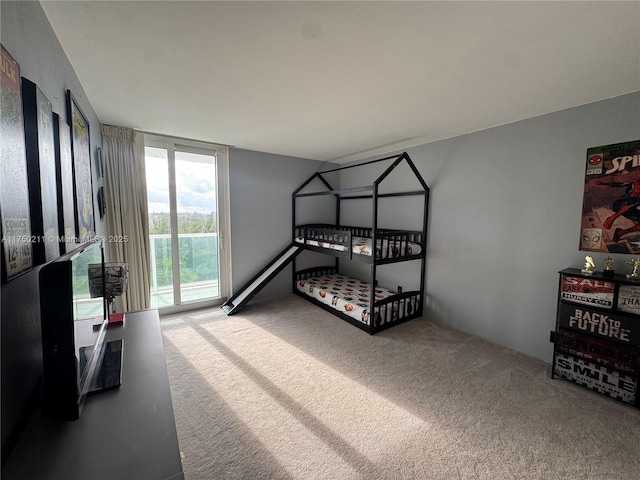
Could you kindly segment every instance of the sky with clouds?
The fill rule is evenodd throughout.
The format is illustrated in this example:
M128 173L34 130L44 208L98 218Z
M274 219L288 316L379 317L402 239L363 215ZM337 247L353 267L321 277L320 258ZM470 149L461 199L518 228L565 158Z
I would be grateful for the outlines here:
M176 192L178 212L192 212L204 214L216 213L216 189L215 164L206 161L214 158L201 155L182 152L176 152ZM168 171L166 153L164 149L146 147L146 156L147 193L149 205L149 212L169 212L169 192Z

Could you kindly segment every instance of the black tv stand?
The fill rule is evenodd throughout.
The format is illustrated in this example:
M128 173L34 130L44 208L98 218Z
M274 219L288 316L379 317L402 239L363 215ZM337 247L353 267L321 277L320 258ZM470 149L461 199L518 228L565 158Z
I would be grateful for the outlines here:
M122 385L118 388L112 388L87 398L81 417L75 422L54 420L43 416L39 409L34 412L2 469L2 480L36 479L41 480L65 480L76 479L109 480L117 479L176 480L183 479L182 468L158 313L153 309L127 314L127 322L119 328L110 328L107 332L106 342L123 339L127 347L122 359Z

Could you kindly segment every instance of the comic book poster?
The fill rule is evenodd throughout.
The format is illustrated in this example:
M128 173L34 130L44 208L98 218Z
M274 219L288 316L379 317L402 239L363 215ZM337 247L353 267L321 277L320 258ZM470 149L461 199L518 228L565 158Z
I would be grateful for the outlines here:
M586 251L631 254L640 254L640 140L589 148L587 152L581 229L580 250Z
M77 237L82 244L95 234L95 225L93 205L93 192L91 166L90 139L89 123L70 90L67 90L67 120L71 130L71 140L74 170L76 204L77 232Z
M32 268L32 237L29 204L29 199L21 88L21 81L19 65L5 49L4 46L0 45L0 139L0 209L0 222L2 237L2 282L8 281Z

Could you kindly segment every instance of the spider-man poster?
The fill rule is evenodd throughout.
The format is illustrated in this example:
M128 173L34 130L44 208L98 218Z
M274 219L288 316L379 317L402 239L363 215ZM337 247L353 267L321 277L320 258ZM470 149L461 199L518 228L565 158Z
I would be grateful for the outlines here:
M589 148L587 152L581 230L580 250L587 251L632 254L640 254L640 140L629 142Z

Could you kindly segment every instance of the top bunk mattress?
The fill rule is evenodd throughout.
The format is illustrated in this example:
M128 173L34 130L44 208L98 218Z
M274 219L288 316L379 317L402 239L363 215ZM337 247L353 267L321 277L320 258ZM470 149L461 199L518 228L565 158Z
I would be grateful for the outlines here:
M407 256L420 255L422 249L420 244L399 240L377 239L376 243L375 256L377 260L388 258L393 258ZM372 245L373 241L371 237L353 236L351 249L352 253L368 256L371 256L373 251ZM306 239L302 236L297 236L295 242L317 247L340 251L349 251L347 246L327 241L323 241L312 239Z

